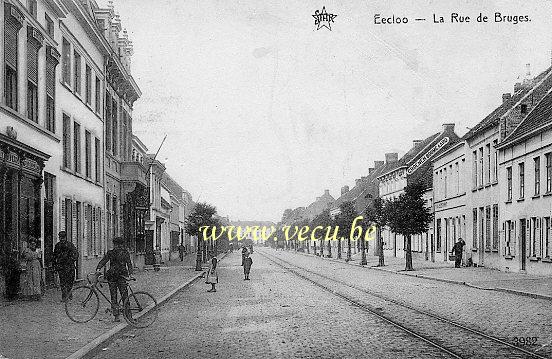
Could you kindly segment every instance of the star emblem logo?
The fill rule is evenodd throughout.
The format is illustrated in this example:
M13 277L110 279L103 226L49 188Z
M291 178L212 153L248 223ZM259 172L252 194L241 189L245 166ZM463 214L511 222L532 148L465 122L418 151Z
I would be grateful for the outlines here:
M325 6L322 9L322 11L316 10L314 15L311 15L314 17L315 21L315 25L317 26L317 30L321 29L321 28L325 27L331 31L331 24L337 16L338 15L326 13Z

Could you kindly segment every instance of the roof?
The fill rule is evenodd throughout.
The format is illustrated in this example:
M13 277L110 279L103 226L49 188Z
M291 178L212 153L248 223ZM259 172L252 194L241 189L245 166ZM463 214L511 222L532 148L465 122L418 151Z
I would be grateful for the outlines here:
M548 93L532 110L522 122L515 128L511 134L506 137L499 147L503 147L513 143L527 135L542 128L543 127L552 124L552 93Z
M409 162L415 158L419 154L439 136L442 132L438 132L428 137L421 142L412 147L407 153L396 162L390 163L387 167L385 171L380 174L383 175L389 173L398 168L402 167L407 166Z
M494 110L475 126L462 137L463 140L467 140L485 130L491 127L498 125L500 118L509 110L513 107L529 92L535 87L533 86L523 86L521 89L514 93L512 97L507 101L504 102ZM538 83L545 79L552 71L552 66L534 78L533 83Z

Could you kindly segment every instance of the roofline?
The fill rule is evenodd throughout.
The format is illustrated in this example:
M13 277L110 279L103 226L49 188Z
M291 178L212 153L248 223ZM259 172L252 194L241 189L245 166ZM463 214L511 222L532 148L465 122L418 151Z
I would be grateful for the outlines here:
M443 157L450 152L451 152L461 145L463 145L462 146L466 144L466 141L461 139L460 140L460 141L455 144L436 156L431 160L431 163L433 163L437 160L438 160L442 157Z
M546 130L550 128L552 128L552 122L547 124L546 124L539 127L515 139L507 141L504 141L500 143L495 147L498 149L505 149L503 148L509 147L525 140L530 137L531 137L536 134Z

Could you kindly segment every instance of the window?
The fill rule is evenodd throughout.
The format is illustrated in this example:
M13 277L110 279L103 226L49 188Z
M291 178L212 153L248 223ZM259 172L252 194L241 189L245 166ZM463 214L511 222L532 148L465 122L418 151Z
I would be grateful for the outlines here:
M112 141L111 137L112 133L112 127L111 120L112 122L111 110L112 102L111 97L108 92L106 92L105 101L105 121L106 125L105 126L106 130L105 137L105 143L106 151L111 152L112 150Z
M90 105L91 105L92 89L91 90L92 82L92 78L91 69L87 64L86 67L86 85L85 83L86 89L86 103Z
M84 236L86 243L86 255L93 255L94 244L93 217L93 209L91 204L87 204L85 208L85 215Z
M91 178L92 176L91 171L92 173L92 151L91 134L89 131L85 131L85 174L86 178Z
M63 113L63 165L66 169L71 167L71 123L70 117Z
M473 249L477 249L477 236L478 232L477 228L478 222L478 212L477 208L473 208L472 214L473 218L473 223L472 243L472 247Z
M485 209L485 217L486 221L485 230L485 249L490 251L491 247L491 208L492 207L488 206Z
M70 43L64 38L63 37L62 44L62 76L63 82L70 86L71 84L71 64Z
M99 78L97 76L95 79L95 110L98 115L101 111L101 82Z
M530 248L530 256L535 257L541 257L541 219L536 217L532 217L530 222L531 230L530 235L531 233Z
M493 222L492 245L492 250L498 251L499 241L499 234L498 227L499 223L498 208L498 204L494 204L492 208L493 214L492 212Z
M520 199L524 198L525 181L524 164L523 162L519 164L519 195Z
M101 182L101 158L102 156L100 144L100 140L97 138L95 138L95 170L96 182Z
M436 250L437 252L441 252L441 219L437 219L436 229L437 233Z
M31 27L28 27L28 31L30 32L27 37L28 38L27 45L27 116L30 121L38 122L38 62L39 50L42 45L42 35L39 34L37 30Z
M49 35L53 38L55 34L54 33L54 23L52 19L46 14L45 13L45 18L46 30Z
M111 199L111 195L108 193L106 193L106 224L107 222L106 231L106 238L113 238L111 223L112 223L112 213L111 206L112 204Z
M118 211L118 206L117 197L113 195L112 200L112 218L113 222L112 224L113 232L113 236L115 237L119 235L119 230L118 226L119 222Z
M37 17L37 0L28 0L28 9L32 16L35 18Z
M551 217L545 217L544 220L545 220L544 237L544 257L549 258L550 258L552 242L551 244L552 230L552 228Z
M55 90L56 82L55 80L56 68L58 61L52 54L55 49L48 46L47 50L46 63L46 74L45 78L46 86L46 129L54 133L56 132L55 125Z
M82 60L80 54L76 51L74 51L74 69L73 73L74 77L74 89L76 93L80 95L81 94L82 82L81 78L82 74L81 75L82 69Z
M507 201L511 201L512 199L512 167L508 167L506 168L507 176Z
M117 103L115 99L112 99L112 106L111 110L112 118L112 151L113 155L117 155L118 153L118 114Z
M68 241L71 241L73 237L73 204L71 198L64 198L62 201L61 210L61 214L60 231L66 231Z
M456 194L459 194L460 192L460 177L459 164L457 161L455 164L455 168L456 174L455 172L456 178Z
M488 185L491 181L491 146L492 145L488 144L486 146L486 182Z
M4 35L4 70L5 80L4 88L5 104L14 110L18 111L18 45L19 31L22 26L23 18L15 7L6 4L5 8Z
M477 175L478 171L477 166L477 151L473 151L473 166L472 171L473 171L472 175L473 183L473 187L474 189L477 188L478 182Z
M484 182L483 173L484 175L483 159L484 157L483 148L482 146L479 150L479 165L478 163L479 169L479 175L478 173L479 184L478 184L480 187L483 186Z
M79 124L75 122L74 125L74 136L73 140L74 144L74 171L78 173L81 173L81 143L80 132L81 134L80 126Z
M478 240L479 245L483 248L484 244L486 246L484 234L485 234L485 208L480 206L479 211L479 216L478 214L479 222L479 242Z
M546 183L547 193L548 193L552 192L552 153L548 153L545 155L546 159L546 176L547 180Z
M540 194L540 157L536 157L535 159L534 157L534 195L536 196Z
M498 140L494 140L493 143L493 182L496 182L498 179L498 151L496 148L496 147L498 144Z
M444 172L444 198L447 198L447 170L445 167Z
M527 112L527 105L525 104L521 104L520 109L521 114L526 114Z
M513 250L511 249L515 248L514 242L515 240L515 235L514 222L510 221L506 221L504 225L505 225L505 244L504 255L507 256L512 256L513 254Z

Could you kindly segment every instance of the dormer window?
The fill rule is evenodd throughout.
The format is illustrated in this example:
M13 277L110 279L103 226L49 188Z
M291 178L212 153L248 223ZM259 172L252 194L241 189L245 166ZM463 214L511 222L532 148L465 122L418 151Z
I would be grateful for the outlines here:
M525 104L521 104L520 109L521 114L526 114L527 112L527 105Z

